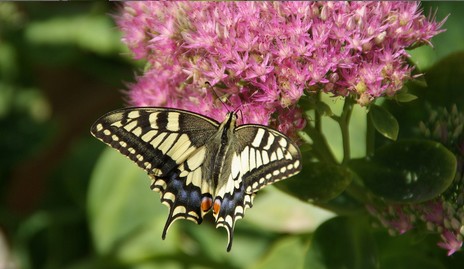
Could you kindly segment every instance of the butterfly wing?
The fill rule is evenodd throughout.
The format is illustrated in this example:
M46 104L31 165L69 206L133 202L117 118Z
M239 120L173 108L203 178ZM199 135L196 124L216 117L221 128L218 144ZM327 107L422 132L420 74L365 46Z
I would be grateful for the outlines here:
M237 128L237 136L239 141L249 141L246 143L240 143L239 149L241 158L244 158L245 160L241 166L242 178L246 193L254 193L266 186L273 183L290 177L300 172L302 168L301 159L301 154L298 147L287 137L281 133L273 129L264 126L256 125L242 125ZM246 165L247 158L249 165Z
M98 119L91 128L91 133L100 140L121 152L146 171L152 179L151 189L160 192L161 202L169 207L169 215L163 233L164 240L168 229L175 219L188 219L200 224L205 213L201 209L202 197L211 197L211 187L208 181L202 180L202 165L205 159L206 143L218 130L218 123L211 119L184 110L150 107L141 108L126 108L110 112Z
M233 237L233 231L236 220L243 218L246 209L252 206L254 194L259 190L265 186L287 178L298 173L301 169L301 155L299 149L289 138L277 131L261 125L242 125L236 128L235 137L233 143L234 151L231 155L227 156L230 167L222 182L218 188L217 196L222 198L220 210L216 217L217 227L224 227L227 231L229 240L228 245L228 250L230 250Z

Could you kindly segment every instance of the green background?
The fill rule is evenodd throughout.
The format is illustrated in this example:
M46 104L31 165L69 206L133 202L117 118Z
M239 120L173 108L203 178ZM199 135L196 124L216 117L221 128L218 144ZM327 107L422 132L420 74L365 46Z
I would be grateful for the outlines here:
M165 241L160 239L168 208L160 204L158 194L151 192L147 175L125 158L92 137L89 132L90 125L105 112L124 106L124 92L143 67L143 63L132 61L129 52L120 41L121 35L111 16L119 12L122 3L91 2L49 3L1 2L0 7L0 267L13 268L383 268L463 268L464 254L460 252L450 257L436 246L437 235L423 236L413 232L392 238L384 228L373 228L371 219L356 213L361 206L354 203L349 216L338 216L296 199L271 186L260 192L245 219L237 222L233 250L226 254L226 234L224 229L216 230L211 219L207 219L200 226L184 221L175 222ZM458 90L452 92L443 87L425 98L463 103L459 90L464 86L464 43L464 3L422 3L425 11L438 9L436 17L440 20L451 14L443 28L448 30L433 39L434 48L422 47L411 52L412 58L421 71L431 70L435 84L456 86ZM336 157L341 157L340 138L328 122L324 127ZM355 109L350 128L363 131L363 126L356 126L366 118L364 109ZM364 150L362 143L353 141L353 157L361 157ZM339 193L319 193L322 200L334 197ZM400 123L415 116L402 111ZM337 111L339 104L331 103L332 110Z

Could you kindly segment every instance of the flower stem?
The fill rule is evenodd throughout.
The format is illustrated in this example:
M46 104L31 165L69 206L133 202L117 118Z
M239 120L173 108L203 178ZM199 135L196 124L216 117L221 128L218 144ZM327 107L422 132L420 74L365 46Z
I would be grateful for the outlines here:
M324 135L318 130L314 127L309 124L305 127L304 131L309 135L313 142L312 147L314 150L318 158L321 162L327 162L325 163L335 164L337 163L336 159L331 150Z
M342 165L345 165L349 161L351 157L350 152L350 144L349 127L349 123L351 116L352 113L354 100L352 98L346 97L345 100L342 113L339 117L335 118L339 125L341 130L343 147L343 156Z
M320 134L322 130L321 123L321 116L320 112L316 109L315 110L315 128ZM321 102L321 93L322 92L318 91L316 96L317 100L317 102Z
M366 119L366 156L369 156L373 154L375 147L375 128L371 119L369 115L368 115Z

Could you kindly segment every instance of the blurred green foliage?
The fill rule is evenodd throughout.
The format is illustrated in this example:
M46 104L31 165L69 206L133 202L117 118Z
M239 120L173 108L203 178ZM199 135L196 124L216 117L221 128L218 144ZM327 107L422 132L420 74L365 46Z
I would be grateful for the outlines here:
M94 120L107 111L123 106L124 95L120 92L144 64L132 62L111 15L118 13L121 3L94 2L50 3L26 2L1 2L0 8L0 268L198 268L461 268L464 263L464 254L460 252L448 258L443 250L436 247L436 236L425 236L412 233L391 238L385 230L372 228L370 221L359 214L360 206L344 193L337 196L352 180L360 181L346 167L334 166L328 175L316 165L308 164L300 175L303 179L281 188L305 201L317 198L320 206L334 210L342 215L328 220L332 215L270 187L260 193L245 219L238 222L232 252L227 254L225 230L216 230L211 219L205 219L201 227L185 221L175 222L166 240L160 238L168 209L159 202L158 194L151 192L146 174L125 158L91 137L88 130ZM412 84L407 87L419 100L406 94L402 98L410 103L386 101L384 106L398 119L399 131L383 127L384 109L379 107L375 115L377 126L387 138L379 137L381 144L390 144L390 139L414 137L413 128L424 115L419 99L446 105L455 102L463 110L464 60L463 3L423 3L424 10L438 7L437 18L441 19L451 12L445 27L447 31L433 39L434 49L423 47L411 52L412 59L426 75L427 88ZM366 114L364 109L356 107L349 128L351 133L352 157L361 159L365 153ZM323 130L338 161L343 156L339 130L331 121L323 122ZM330 107L318 107L328 115L340 113L342 104L324 97ZM316 178L333 179L318 182ZM312 191L302 193L306 187Z

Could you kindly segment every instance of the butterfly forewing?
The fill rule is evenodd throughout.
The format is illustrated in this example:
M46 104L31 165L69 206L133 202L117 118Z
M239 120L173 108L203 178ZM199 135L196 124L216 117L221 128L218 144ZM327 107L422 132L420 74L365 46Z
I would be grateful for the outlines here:
M127 108L108 113L96 121L92 127L91 132L95 137L101 140L130 158L149 173L156 173L166 174L189 156L189 154L205 144L208 139L217 131L218 123L205 117L186 111L174 109L154 108Z
M243 125L235 128L236 113L229 113L222 125L211 119L188 111L177 109L149 107L145 108L128 108L110 112L98 119L92 127L91 132L94 136L121 152L147 171L152 180L151 189L160 192L162 203L168 205L169 213L163 233L164 238L171 224L178 219L188 219L201 224L203 215L212 208L218 227L223 227L227 230L229 242L227 250L231 248L235 222L244 216L245 210L252 206L255 193L268 184L290 177L301 170L300 153L297 147L284 135L270 128L260 125Z

